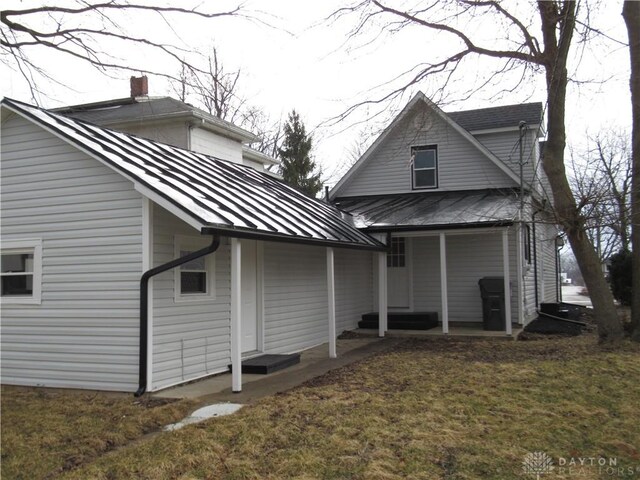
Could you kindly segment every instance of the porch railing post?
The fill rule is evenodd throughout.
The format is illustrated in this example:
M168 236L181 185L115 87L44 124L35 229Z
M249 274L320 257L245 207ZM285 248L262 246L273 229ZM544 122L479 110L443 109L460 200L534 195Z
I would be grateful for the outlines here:
M242 391L242 362L241 358L242 342L242 333L241 320L242 316L241 307L241 240L232 237L231 242L231 353L232 375L232 390L235 394Z
M505 331L507 335L512 335L511 303L510 274L509 256L508 233L508 229L504 228L502 231L503 263L504 288L505 304Z
M334 255L334 251L332 247L327 247L326 251L327 269L328 310L329 332L329 358L337 358L336 339L336 319L335 296L335 276Z
M387 299L387 255L385 251L378 254L378 276L379 284L378 282L379 310L379 331L378 333L379 337L384 337L385 332L387 329L387 312L388 308Z
M445 233L443 232L439 234L440 246L440 270L441 292L442 327L442 334L449 334L448 301L447 278L446 246L446 240Z

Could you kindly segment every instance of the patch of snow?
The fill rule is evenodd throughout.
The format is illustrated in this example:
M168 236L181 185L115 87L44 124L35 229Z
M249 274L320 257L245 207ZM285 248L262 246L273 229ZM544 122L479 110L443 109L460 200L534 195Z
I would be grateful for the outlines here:
M195 411L189 416L177 423L168 425L164 427L163 431L176 431L187 425L201 422L210 418L229 415L234 413L243 407L245 405L230 403L223 403L219 404L214 404L203 407Z

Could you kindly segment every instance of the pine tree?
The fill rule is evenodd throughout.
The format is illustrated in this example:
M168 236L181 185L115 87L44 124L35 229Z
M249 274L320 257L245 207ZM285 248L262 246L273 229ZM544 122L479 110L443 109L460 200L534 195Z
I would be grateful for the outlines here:
M298 114L294 109L289 115L288 120L284 128L284 138L282 147L278 149L278 154L281 160L281 172L284 182L291 186L308 195L314 197L322 190L321 172L317 167L315 162L310 156L310 152L312 148L312 137L307 135L305 127Z

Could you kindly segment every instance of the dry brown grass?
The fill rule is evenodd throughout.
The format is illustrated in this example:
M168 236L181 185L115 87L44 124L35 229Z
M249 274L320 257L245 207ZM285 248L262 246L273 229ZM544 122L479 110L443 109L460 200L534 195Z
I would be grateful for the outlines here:
M424 339L406 341L394 350L333 371L288 392L264 399L234 415L215 419L125 447L98 458L88 457L77 468L63 473L62 478L85 479L277 479L290 478L313 479L496 479L535 478L522 474L522 458L530 451L543 451L555 457L616 457L621 468L640 466L640 410L637 403L640 396L640 348L628 343L613 352L598 347L593 336L547 339L529 335L538 341L514 342L491 340ZM581 470L579 479L592 479L604 477L595 469ZM547 478L577 478L575 472L556 472ZM64 436L77 445L82 444L69 429ZM126 427L126 422L114 423L113 434ZM46 454L54 458L58 451L54 449ZM89 416L101 416L99 408ZM26 418L30 429L38 427Z
M40 479L57 477L60 473L74 468L114 448L126 444L159 427L182 418L194 406L192 402L174 402L170 403L148 399L142 400L134 399L133 395L61 391L3 386L1 393L2 419L1 426L2 442L1 449L2 463L1 470L3 479Z
M616 457L621 467L640 467L640 412L638 408L640 368L640 351L637 345L626 344L615 352L600 349L593 336L521 342L439 339L407 341L394 350L331 372L291 391L264 399L232 416L215 419L171 433L162 434L148 442L122 449L66 474L64 478L227 479L280 479L284 478L365 479L497 479L532 478L522 475L522 459L528 451L544 451L555 457ZM581 478L601 478L597 469L581 471ZM553 478L575 478L575 472L555 472Z

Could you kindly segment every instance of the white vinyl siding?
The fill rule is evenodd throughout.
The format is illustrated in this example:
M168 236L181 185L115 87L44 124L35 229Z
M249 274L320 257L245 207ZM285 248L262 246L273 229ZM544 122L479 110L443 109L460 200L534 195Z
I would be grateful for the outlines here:
M283 243L274 243L266 242L264 246L264 301L265 349L266 353L290 353L314 346L328 341L328 300L326 266L326 248Z
M503 276L502 253L502 238L500 229L497 232L446 236L449 322L482 322L482 303L478 281L484 276ZM437 311L441 322L441 300L439 238L433 235L432 237L412 237L413 247L413 294L415 311ZM512 321L516 323L518 309L515 237L511 231L509 236L512 315Z
M138 381L139 281L142 270L141 251L142 197L135 191L131 182L39 127L17 116L10 116L2 125L1 200L2 242L38 237L42 243L42 292L40 305L2 305L2 382L8 384L134 391Z
M557 227L551 223L543 224L538 225L538 229L541 233L539 239L538 254L543 270L539 273L542 285L541 284L540 302L557 302L557 275L556 271L557 267L556 260L556 238L558 234ZM550 217L545 220L551 222Z
M414 121L417 112L413 112L397 125L382 144L371 155L336 194L338 197L412 192L411 168L410 161L412 147L418 145L438 145L438 188L429 191L443 191L511 187L516 186L515 182L510 178L475 146L437 116L431 112L427 128L420 127L419 122ZM427 109L426 105L419 108Z
M175 270L162 273L153 278L153 358L152 389L154 390L222 371L226 370L230 362L230 264L228 239L224 239L214 255L215 259L210 263L215 266L215 298L205 298L176 302L175 289ZM153 249L154 267L175 259L175 238L200 236L197 231L158 205L154 205L153 230L154 234ZM200 249L210 243L211 237L204 235Z
M336 322L337 326L336 330L339 335L342 331L355 329L363 314L371 312L375 310L373 294L373 259L375 254L349 249L335 249Z
M243 163L242 152L242 144L238 141L227 138L201 128L192 128L190 131L191 138L190 143L190 149L197 152L213 156L217 158L230 161L241 164Z

